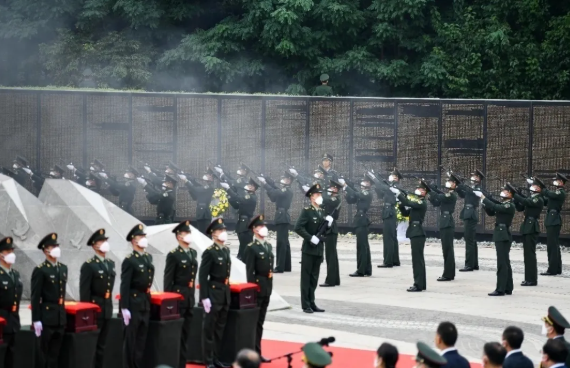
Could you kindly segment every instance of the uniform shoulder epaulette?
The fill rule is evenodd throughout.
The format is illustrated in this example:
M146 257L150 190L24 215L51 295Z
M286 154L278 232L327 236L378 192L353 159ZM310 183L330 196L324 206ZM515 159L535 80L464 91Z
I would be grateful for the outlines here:
M132 253L131 253L127 255L126 258L130 258L132 255Z
M173 254L176 252L176 249L174 249L169 252Z
M254 242L249 243L247 246L249 247L255 244L255 240Z
M450 197L451 195L451 193L445 193L445 194L446 197Z
M93 259L89 259L85 262L87 263L91 263Z
M305 207L305 210L310 210L311 208L311 206L307 207Z
M207 250L212 250L214 247L214 245L212 245L208 247Z

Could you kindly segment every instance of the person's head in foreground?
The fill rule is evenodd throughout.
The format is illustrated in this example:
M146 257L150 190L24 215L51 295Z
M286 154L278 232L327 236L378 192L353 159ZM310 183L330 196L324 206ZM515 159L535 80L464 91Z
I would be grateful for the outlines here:
M543 357L542 355L541 366L542 368L546 368L565 367L565 362L567 358L569 352L567 347L563 339L549 339L543 347L542 351Z
M303 368L320 368L325 367L331 364L332 360L331 356L328 352L324 350L322 346L316 343L308 343L302 347L303 355L302 361L305 363L304 364Z
M504 361L507 353L506 349L498 342L489 342L484 345L483 351L482 364L483 368L498 368L502 367Z
M437 352L431 348L426 344L422 342L418 342L417 345L418 352L416 356L416 363L415 368L437 368L447 364L447 360Z
M377 368L395 368L397 362L399 357L398 351L396 347L388 343L384 343L377 349L377 354L375 358L374 367Z
M435 344L438 349L443 351L443 350L454 347L458 337L458 332L456 327L453 323L449 322L442 322L438 327L435 337Z
M259 368L261 364L260 357L258 353L252 350L248 349L243 349L237 353L236 361L233 364L233 368Z

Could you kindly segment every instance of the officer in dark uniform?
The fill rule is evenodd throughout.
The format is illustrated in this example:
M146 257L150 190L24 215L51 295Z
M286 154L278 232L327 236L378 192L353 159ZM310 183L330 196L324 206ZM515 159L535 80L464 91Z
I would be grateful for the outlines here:
M302 308L305 313L325 312L315 305L315 292L318 282L320 267L323 260L324 246L323 242L316 236L318 232L319 227L326 216L323 209L319 206L323 204L322 192L322 188L319 184L315 184L304 194L311 200L311 205L302 210L297 220L294 230L297 234L303 238L301 268L301 300ZM330 217L329 228L334 220Z
M41 338L40 344L47 368L57 368L59 356L64 334L64 327L66 323L66 314L64 304L68 274L67 266L57 261L61 254L57 233L51 233L40 241L37 248L44 252L46 259L43 263L34 268L31 278L31 304L33 325L36 335Z
M337 251L338 231L337 220L338 220L342 202L341 197L339 194L343 188L342 184L331 179L329 189L322 194L323 198L323 202L322 207L326 216L331 216L334 220L334 221L325 239L325 256L327 267L327 276L324 283L319 286L323 287L330 287L339 286L340 284L339 264Z
M113 178L108 178L106 182L109 186L109 189L112 195L118 196L119 207L128 213L133 215L133 211L132 206L136 193L136 180L141 174L132 166L128 168L123 176L125 180L124 182L119 182Z
M177 181L173 176L167 174L162 185L162 189L160 190L151 185L144 183L144 189L147 193L147 199L151 205L157 205L157 217L155 221L155 225L172 223L174 221L176 196L175 193L175 189Z
M209 167L206 172L202 177L204 185L199 184L196 180L189 178L184 174L179 176L182 182L187 188L192 199L197 202L195 227L204 234L208 225L212 222L212 215L209 207L215 190L213 185L214 179L214 175L211 169Z
M180 344L180 356L178 368L185 368L188 354L188 342L190 334L190 328L193 315L193 308L195 304L195 283L197 276L198 269L197 254L196 250L191 248L192 238L190 221L186 220L177 225L172 231L176 236L178 246L167 255L164 273L164 291L177 293L183 296L184 300L180 304L180 314L184 321L182 328L182 332Z
M274 221L276 227L277 237L276 245L277 265L274 273L291 272L291 252L289 240L289 228L291 220L289 212L293 198L293 193L290 187L293 177L287 170L280 180L279 187L274 187L268 184L263 177L258 178L264 187L271 202L276 203L276 211Z
M13 163L13 171L16 175L10 176L19 184L25 187L27 183L27 180L31 171L29 168L29 162L25 158L21 156L17 156Z
M441 367L447 364L447 360L437 352L431 348L426 344L422 342L418 342L416 346L418 351L416 358L416 368L434 368Z
M99 229L87 240L87 245L93 247L95 255L83 264L80 271L80 301L97 304L101 308L101 312L98 317L97 324L100 331L97 342L94 366L96 368L103 368L103 361L109 322L113 313L113 307L112 296L116 273L114 261L106 258L107 253L111 249L104 229Z
M345 184L344 188L346 192L346 199L348 204L356 204L356 213L353 222L355 229L357 248L357 270L353 273L349 275L352 277L358 277L371 276L372 270L370 248L368 238L369 226L371 222L366 214L369 209L373 198L370 191L371 183L369 177L364 177L360 183L361 187L360 191L355 191L349 186Z
M332 168L333 164L334 158L331 154L325 153L322 158L321 166L324 171L324 181L333 180L338 182L339 176L340 176L337 171Z
M547 212L545 220L545 224L547 236L548 270L540 274L544 276L549 276L560 275L562 272L562 264L559 240L560 232L562 223L562 219L560 213L563 207L566 196L564 185L568 181L567 177L557 172L553 182L556 189L552 190L544 189L543 194L544 201L547 206Z
M37 190L38 194L40 193L46 178L40 173L35 172L31 172L30 174L33 184L34 188ZM65 170L60 166L56 164L53 168L51 168L47 178L52 179L64 179Z
M493 240L495 243L497 258L497 283L495 291L487 295L492 296L498 296L511 295L513 290L513 285L512 270L509 257L510 250L512 242L512 236L510 228L516 210L512 199L517 190L508 183L507 183L501 194L502 203L496 203L487 198L478 190L475 194L481 197L486 213L490 216L496 216L496 221L493 236Z
M203 252L199 271L200 299L205 311L202 327L202 356L207 368L224 368L229 366L219 361L221 345L231 298L229 281L231 270L231 258L229 248L224 245L227 240L226 228L222 218L218 218L209 225L206 231L212 238L213 244Z
M86 187L96 193L101 194L102 180L98 175L92 172L90 172L85 183L85 187Z
M327 74L322 74L320 77L321 85L317 86L313 92L313 96L332 96L333 92L332 88L328 85L329 75Z
M464 183L458 184L456 191L460 198L464 198L464 207L460 213L460 217L464 222L464 234L466 254L465 259L465 267L459 270L461 272L468 272L479 269L478 260L478 249L476 239L476 229L479 219L479 199L474 193L474 191L481 191L481 183L485 176L481 171L475 169L475 172L471 174L469 186Z
M248 225L255 212L257 204L257 197L255 193L259 186L251 177L249 181L244 188L245 193L241 194L236 191L234 187L230 187L227 183L220 183L227 191L228 195L227 197L230 204L234 209L238 210L238 220L235 231L238 235L239 243L238 259L242 259L247 244L251 243L253 236L253 234L248 227Z
M263 215L259 215L252 220L249 225L254 234L253 242L248 245L244 253L244 257L247 277L247 282L258 284L257 304L260 309L256 332L256 351L260 354L262 362L269 362L261 354L261 342L264 322L269 304L273 286L273 278L274 256L271 244L265 240L268 234L268 230Z
M544 321L543 331L545 331L545 334L548 339L559 339L563 341L567 348L570 353L570 343L564 338L565 329L570 328L570 324L560 312L553 306L548 307L548 315L542 318L543 323ZM568 354L567 358L565 363L566 367L570 367L570 354Z
M223 171L219 165L213 168L220 174L220 177L224 180L226 180L229 185L234 188L237 193L241 195L245 194L244 186L249 182L248 179L249 170L246 165L240 164L240 165L236 173L237 177L235 178Z
M452 172L445 184L444 192L438 193L431 191L428 198L434 207L440 207L439 227L444 263L444 268L442 276L437 279L437 281L450 281L454 280L455 274L454 241L454 237L455 225L453 215L455 208L457 199L457 195L454 191L457 185L461 182Z
M81 167L77 168L73 167L74 166L72 165L68 165L68 167L72 167L74 168L70 170L73 170L75 181L80 185L84 187L87 187L87 180L89 176L89 173L82 168Z
M8 368L13 368L15 335L20 329L19 307L23 290L23 284L21 280L19 272L12 267L16 260L16 256L14 253L14 245L12 236L0 240L0 282L2 287L0 287L0 317L4 318L6 322L3 332L4 343L7 347L4 361L0 361L0 366Z
M149 246L142 224L138 224L127 235L126 240L131 243L133 250L122 262L120 293L120 307L125 326L123 347L124 367L129 368L139 368L144 366L143 356L147 337L150 314L151 295L150 293L155 271L151 255L144 250Z

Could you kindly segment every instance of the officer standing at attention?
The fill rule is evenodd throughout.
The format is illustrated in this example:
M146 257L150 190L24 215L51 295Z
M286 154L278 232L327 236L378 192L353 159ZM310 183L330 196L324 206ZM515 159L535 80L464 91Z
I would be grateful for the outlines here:
M458 185L456 191L460 198L465 198L464 207L460 214L460 219L464 220L464 234L466 254L465 259L465 267L459 270L461 272L468 272L479 269L478 260L478 249L476 239L476 229L479 219L479 199L474 193L474 191L481 191L481 182L485 177L481 171L475 169L475 172L471 174L470 181L470 187L463 183Z
M125 326L123 350L125 368L137 368L143 366L144 347L146 343L149 323L151 298L150 289L153 282L155 269L152 263L152 256L145 251L148 245L146 234L143 230L143 224L138 224L130 231L126 238L131 244L134 251L123 260L122 265L120 292L120 307Z
M564 189L564 185L568 181L567 177L557 172L553 182L556 189L552 190L544 189L543 194L544 201L547 206L547 212L545 220L545 224L547 235L547 241L548 267L547 271L540 274L544 276L549 276L560 275L562 272L562 264L559 240L560 232L562 223L562 219L560 215L566 197L566 193Z
M418 351L416 358L416 368L436 368L444 366L448 363L446 359L437 352L429 347L428 345L422 342L418 342L416 346Z
M348 276L355 277L372 276L372 270L370 248L368 238L369 226L371 222L366 214L369 209L372 201L372 194L370 191L371 183L369 177L364 177L360 183L361 187L360 191L355 191L345 183L344 188L346 192L346 199L348 204L356 204L356 213L353 222L355 229L357 248L357 270Z
M164 273L164 291L177 293L183 296L184 300L180 304L180 315L183 320L182 331L180 343L180 356L178 368L185 368L188 354L188 341L190 333L190 328L193 315L193 308L195 304L195 282L198 270L197 254L196 250L191 248L192 238L190 225L190 221L183 221L172 230L176 237L179 246L169 252L166 258L166 263Z
M325 312L325 310L318 308L315 303L315 292L318 282L320 267L323 260L324 244L316 235L320 225L326 217L330 227L333 221L332 217L325 215L324 211L319 207L323 204L322 189L321 184L315 184L304 194L311 200L311 205L302 210L296 223L294 230L297 234L303 238L302 249L301 272L301 301L303 312L307 313L320 312Z
M106 181L109 186L109 189L112 195L118 196L119 207L128 213L133 215L132 203L133 204L136 192L136 180L140 175L138 171L134 167L129 167L126 171L123 176L125 180L124 182L119 182L113 178L108 178Z
M58 237L57 233L51 233L40 241L37 248L44 252L46 259L43 263L34 268L31 278L31 305L33 326L37 337L41 337L40 346L47 368L58 368L58 361L64 334L64 327L66 323L66 315L64 303L68 273L67 266L57 261L61 254L61 250L58 243Z
M102 309L98 316L97 325L100 331L98 337L94 365L95 368L103 368L103 361L107 335L108 335L108 324L113 312L112 294L116 276L115 265L112 260L106 258L106 254L111 249L104 229L99 229L87 240L87 245L93 247L95 255L83 264L80 271L80 301L96 304Z
M267 184L265 178L261 177L258 178L265 189L271 202L276 203L276 211L274 221L276 228L277 237L276 246L277 265L274 272L276 273L291 272L291 252L289 240L289 228L291 220L289 212L293 198L293 193L290 187L293 177L287 170L280 180L279 188L275 188Z
M273 278L274 256L271 244L264 239L268 236L268 230L262 214L253 219L249 225L254 234L253 242L249 244L244 253L247 277L247 282L258 284L257 304L260 309L256 332L256 343L255 350L260 354L262 363L270 361L261 356L261 343L263 332L263 327L273 287Z
M342 201L339 192L344 188L342 184L333 180L330 180L330 185L328 190L323 195L323 202L322 207L326 216L331 216L334 220L334 221L325 239L325 256L327 267L327 275L324 284L319 285L322 287L329 287L340 286L339 264L337 251L338 231L337 221L339 216Z
M14 252L13 237L6 237L0 241L0 281L5 289L0 288L0 316L6 320L6 324L3 331L3 339L7 347L4 361L0 361L0 366L7 368L13 368L15 335L20 329L19 307L23 290L23 284L21 280L19 272L12 267L16 260L16 256Z
M320 77L321 85L317 86L313 92L313 96L322 96L324 97L333 95L333 91L331 87L328 84L329 79L329 75L327 74L322 74Z
M205 313L202 325L202 352L203 360L207 368L230 368L219 361L221 345L231 298L229 281L231 270L231 258L229 248L224 245L227 240L226 227L221 217L211 223L205 232L212 237L213 244L203 252L199 272L200 298Z
M145 182L142 184L144 189L147 193L147 199L151 205L157 205L157 217L155 221L155 225L172 223L174 220L176 195L174 191L177 181L173 176L167 174L162 185L162 190L158 190L153 185L149 185Z
M195 180L189 179L185 174L179 175L179 178L186 187L193 200L197 202L195 227L201 232L205 234L206 229L212 220L212 215L209 206L212 200L215 189L213 185L214 177L213 173L209 167L206 172L201 178L205 185L201 185Z
M325 183L327 180L331 180L338 181L339 177L339 175L337 171L332 168L333 163L334 159L332 155L325 153L322 158L322 160L321 165L325 172L324 171L325 179L324 177Z
M569 352L570 352L570 343L564 339L565 328L566 329L570 328L570 324L560 312L553 306L548 307L548 312L547 316L543 317L542 320L544 323L542 333L545 336L549 339L560 339L566 346ZM566 359L566 367L570 367L570 353L569 353Z

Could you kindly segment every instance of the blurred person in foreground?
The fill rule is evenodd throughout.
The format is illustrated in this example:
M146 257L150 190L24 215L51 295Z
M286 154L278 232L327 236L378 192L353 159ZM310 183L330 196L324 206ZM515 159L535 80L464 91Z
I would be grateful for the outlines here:
M422 342L417 342L417 348L418 352L415 359L416 363L414 368L437 368L442 367L447 364L447 360L437 352L431 348L426 344Z
M303 368L322 368L332 364L331 354L323 349L323 347L317 343L307 343L302 347L303 355L302 360L304 363Z
M447 360L447 364L442 367L448 368L469 368L470 366L468 360L461 356L455 347L458 336L458 332L456 326L450 322L443 322L438 326L435 338L435 346L441 351L441 355Z
M485 344L483 349L482 366L484 368L502 368L507 352L505 348L498 342L490 342Z
M559 339L549 339L543 347L542 352L543 355L540 366L542 368L568 368L565 363L569 352L567 347L563 341Z
M503 366L505 368L533 368L533 364L531 360L523 354L521 348L524 338L524 333L520 328L513 326L509 326L504 331L502 337L502 344L505 348L507 352Z
M388 343L383 343L378 349L374 364L374 368L395 368L399 358L399 354L396 347Z
M549 339L555 339L563 341L567 348L570 353L570 343L564 339L564 335L565 329L570 328L570 324L560 312L554 306L550 306L548 310L548 315L542 318L544 323L542 329L542 334ZM570 367L570 354L568 354L565 364Z
M256 352L252 350L248 349L241 349L237 355L236 360L233 364L233 368L260 368L261 362L260 355Z

